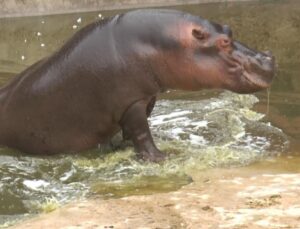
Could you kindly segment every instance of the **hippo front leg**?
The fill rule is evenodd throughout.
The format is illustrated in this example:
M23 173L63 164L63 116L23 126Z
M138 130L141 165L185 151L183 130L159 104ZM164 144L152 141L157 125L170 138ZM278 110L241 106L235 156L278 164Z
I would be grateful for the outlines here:
M122 129L126 134L133 142L136 151L139 158L141 158L146 161L157 162L161 161L165 159L166 155L159 151L155 145L150 131L147 119L147 109L148 103L142 100L135 103L129 107L125 113L124 113L120 122Z

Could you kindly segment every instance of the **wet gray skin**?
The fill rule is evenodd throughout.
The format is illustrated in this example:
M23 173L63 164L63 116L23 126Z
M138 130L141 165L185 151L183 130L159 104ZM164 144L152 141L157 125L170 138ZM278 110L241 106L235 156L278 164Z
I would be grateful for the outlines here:
M81 196L96 194L104 198L111 198L129 195L169 191L191 182L190 174L195 174L212 167L244 166L262 160L261 166L268 166L270 170L284 172L299 172L300 127L300 81L299 77L300 67L299 39L300 35L300 3L296 1L278 1L274 3L212 4L197 6L184 6L176 8L224 24L228 24L235 32L234 37L258 50L272 50L272 55L276 57L278 73L272 85L268 107L267 92L256 93L255 96L230 94L217 91L186 92L174 91L162 95L149 121L156 141L163 151L171 155L171 159L162 165L136 162L132 148L121 149L113 153L99 150L81 155L64 155L52 157L32 157L3 148L0 152L0 223L9 222L27 213L34 214L41 211L47 201L64 203ZM0 51L0 80L2 85L10 80L14 75L44 56L52 52L81 27L97 19L99 12L42 17L1 19ZM266 164L265 158L281 155L275 168L273 163ZM259 53L260 57L253 55L252 68L255 67L257 59L269 58L270 54ZM120 13L120 10L111 12L101 12L104 17ZM83 20L80 24L76 21L79 17ZM239 47L239 42L233 44ZM73 30L73 25L78 26ZM257 162L256 167L261 165Z

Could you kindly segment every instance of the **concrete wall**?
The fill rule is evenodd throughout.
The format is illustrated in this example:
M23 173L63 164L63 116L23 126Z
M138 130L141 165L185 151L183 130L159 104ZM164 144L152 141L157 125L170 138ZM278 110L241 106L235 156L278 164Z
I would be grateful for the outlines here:
M134 8L145 7L164 6L173 5L206 3L219 2L248 1L251 0L0 0L0 17L10 17L25 16L44 15L65 13L78 12L89 11L108 10L117 9Z

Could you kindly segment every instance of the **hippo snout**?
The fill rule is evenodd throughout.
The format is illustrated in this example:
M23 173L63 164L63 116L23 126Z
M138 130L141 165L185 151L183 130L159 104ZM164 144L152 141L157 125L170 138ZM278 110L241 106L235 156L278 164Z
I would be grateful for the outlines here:
M262 53L268 58L274 58L274 57L271 51L269 50L265 51Z
M276 69L275 66L275 58L271 51L260 52L250 48L240 42L234 41L234 47L233 56L240 64L243 69L243 73L242 76L256 88L256 90L267 88L271 85L272 80L274 77Z
M260 62L263 63L269 64L270 66L274 65L275 61L275 57L273 55L271 51L265 51L261 53L259 52L257 53L254 58Z
M267 85L262 85L260 86L267 87L270 85L275 74L275 58L270 51L266 51L262 53L258 52L254 57L249 57L250 67L249 71L254 73L255 74L257 78L262 78L259 80L263 81Z

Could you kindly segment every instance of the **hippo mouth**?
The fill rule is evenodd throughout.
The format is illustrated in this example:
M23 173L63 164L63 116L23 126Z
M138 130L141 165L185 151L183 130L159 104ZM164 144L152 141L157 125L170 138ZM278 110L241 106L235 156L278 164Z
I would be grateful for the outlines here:
M244 50L235 49L229 53L221 53L221 56L228 66L228 71L232 74L241 77L254 86L263 89L269 87L272 81L274 74L274 57L272 57L271 53L266 52L266 53L257 52L244 47L243 46ZM238 43L239 47L242 44Z

